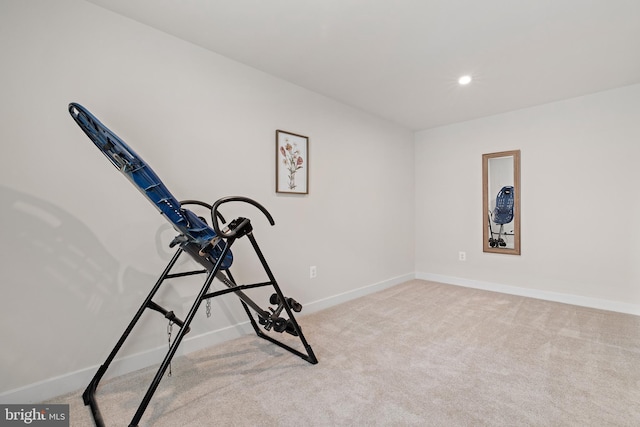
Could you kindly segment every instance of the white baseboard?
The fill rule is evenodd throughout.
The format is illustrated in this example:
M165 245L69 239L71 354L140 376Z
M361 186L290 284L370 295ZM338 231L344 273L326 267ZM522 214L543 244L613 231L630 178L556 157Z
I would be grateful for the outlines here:
M640 305L619 302L512 286L430 273L419 272L406 274L309 303L305 303L305 314L316 312L414 279L418 279L533 298L630 314L640 315ZM6 404L14 403L19 404L38 403L86 387L99 367L97 365L1 393L0 402ZM249 321L238 324L185 339L177 354L186 354L233 339L237 338L253 331ZM138 370L159 363L166 353L166 347L162 346L148 351L114 360L106 374L104 380Z
M100 366L97 365L15 389L0 393L0 402L6 404L24 404L37 403L82 389L88 385ZM251 324L248 321L196 336L185 338L175 356L186 354L230 340L253 332ZM415 278L414 274L410 273L313 302L304 304L304 314L308 314L375 292L382 290ZM160 363L166 354L167 346L163 346L129 356L114 359L102 381L119 376Z
M415 276L418 279L484 290L539 299L586 307L636 315L640 315L640 305L625 303L614 301L561 293L512 286L450 276L421 272L417 272Z
M42 402L46 400L82 389L87 386L99 368L99 364L87 368L4 392L0 394L0 402L4 404L28 404ZM246 321L238 324L184 339L175 356L189 353L233 339L237 338L253 331L250 323ZM166 345L150 350L132 355L114 359L101 381L103 381L160 363L168 351Z
M404 275L399 276L379 282L326 298L309 303L304 303L305 314L316 312L339 304L345 302L397 285L416 278L415 273L409 273Z

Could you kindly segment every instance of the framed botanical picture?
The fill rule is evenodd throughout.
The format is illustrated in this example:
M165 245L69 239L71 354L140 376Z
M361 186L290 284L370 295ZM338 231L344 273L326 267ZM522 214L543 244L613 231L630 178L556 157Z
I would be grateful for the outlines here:
M308 150L309 141L308 137L280 130L276 130L276 193L308 194L309 180L309 163Z

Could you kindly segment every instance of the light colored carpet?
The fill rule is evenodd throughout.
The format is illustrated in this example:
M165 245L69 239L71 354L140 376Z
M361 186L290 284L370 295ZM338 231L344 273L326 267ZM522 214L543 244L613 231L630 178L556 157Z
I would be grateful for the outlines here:
M298 319L320 362L314 366L270 343L251 335L175 359L172 378L164 378L142 419L140 426L393 426L412 425L451 426L640 426L640 317L429 282L414 280ZM102 383L96 396L108 426L128 426L156 369L147 369ZM80 392L52 399L51 403L70 403L71 426L93 426L89 408L83 405Z

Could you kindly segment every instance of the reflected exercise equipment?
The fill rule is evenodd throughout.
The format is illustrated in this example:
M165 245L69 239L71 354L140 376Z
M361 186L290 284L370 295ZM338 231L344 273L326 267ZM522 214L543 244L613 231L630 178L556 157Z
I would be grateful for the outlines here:
M482 176L483 194L483 222L483 251L503 254L520 255L520 201L521 197L520 184L520 150L513 150L486 154L483 154Z
M101 427L105 425L97 403L95 395L98 384L140 318L147 309L161 313L170 323L178 326L179 330L131 421L128 427L137 426L171 361L184 337L190 330L190 325L203 301L233 292L239 299L255 332L259 337L267 340L313 364L318 361L293 314L301 311L302 306L292 298L284 296L257 243L250 220L241 216L227 223L218 209L224 204L235 202L249 204L256 208L274 225L274 220L268 211L256 201L245 197L235 196L221 198L211 205L197 200L177 201L150 167L125 143L82 106L72 102L68 108L72 117L84 132L120 172L124 174L172 225L178 234L169 245L177 250L107 358L99 368L83 394L84 404L90 406L96 426ZM166 279L176 279L194 275L205 275L204 282L184 320L175 314L152 300ZM238 240L245 237L249 241L268 279L263 282L238 285L229 268L234 263L231 248ZM250 289L272 286L274 292L268 301L275 306L264 309L246 294ZM182 253L186 253L205 269L171 273ZM298 350L272 336L271 330L279 333L286 332L298 338L305 352ZM184 206L197 205L209 209L211 214L211 225ZM226 287L212 292L211 286L216 279Z
M496 197L496 205L492 212L489 212L489 218L488 225L490 230L489 245L492 247L506 247L507 245L505 238L507 234L504 229L504 225L512 222L513 218L514 196L514 190L513 186L505 186L500 191ZM500 226L497 233L493 229L492 223Z

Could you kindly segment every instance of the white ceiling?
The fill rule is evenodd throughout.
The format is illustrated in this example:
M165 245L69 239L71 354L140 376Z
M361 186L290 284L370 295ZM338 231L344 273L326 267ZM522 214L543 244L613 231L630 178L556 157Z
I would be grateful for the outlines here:
M640 82L640 0L86 0L95 4L270 74L415 130L425 129L614 88ZM467 86L459 86L456 79L463 74L472 74L473 82Z

